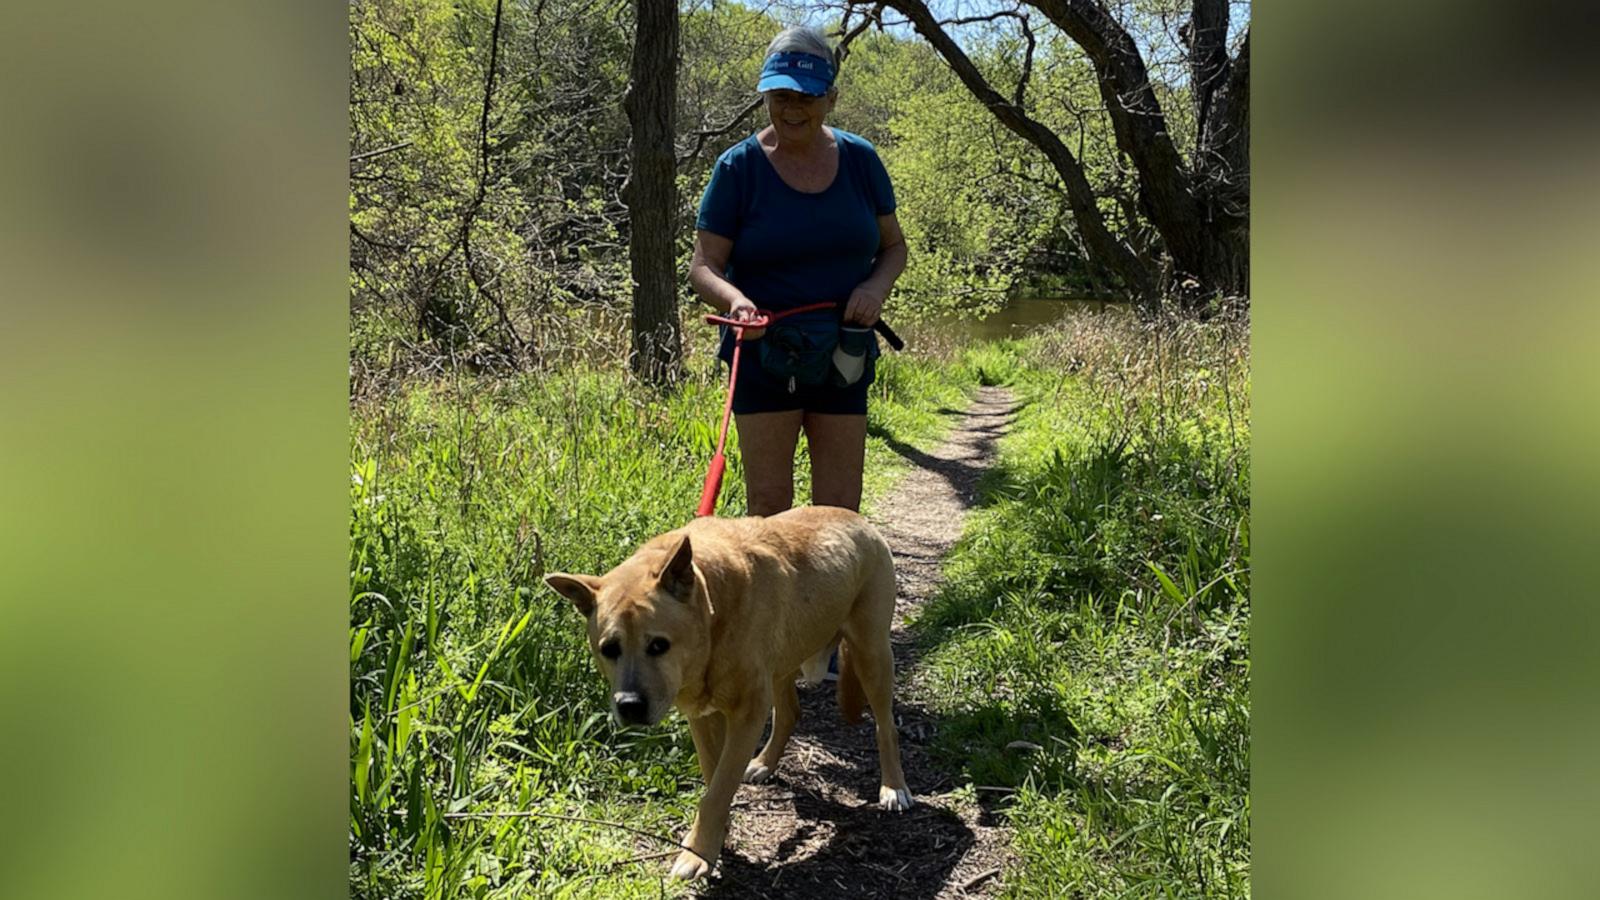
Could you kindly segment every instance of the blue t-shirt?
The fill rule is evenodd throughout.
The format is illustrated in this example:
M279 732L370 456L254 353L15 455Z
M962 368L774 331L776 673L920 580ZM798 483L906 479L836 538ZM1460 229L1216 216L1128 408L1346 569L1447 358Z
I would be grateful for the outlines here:
M814 194L798 191L782 181L754 134L727 150L718 158L700 204L696 227L732 240L733 244L724 276L759 307L776 312L825 300L844 304L854 289L869 277L881 242L876 217L894 212L896 204L888 174L871 143L857 135L833 128L840 156L837 175L827 190Z

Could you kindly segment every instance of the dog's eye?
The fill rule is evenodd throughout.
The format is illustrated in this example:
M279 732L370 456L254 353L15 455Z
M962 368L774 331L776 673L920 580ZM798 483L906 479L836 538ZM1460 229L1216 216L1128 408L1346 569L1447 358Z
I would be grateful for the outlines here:
M648 654L652 656L658 656L664 654L670 647L670 643L667 639L658 637L654 639L648 644L646 649Z
M601 654L608 659L615 660L620 656L621 650L620 642L615 640L604 643L600 648Z

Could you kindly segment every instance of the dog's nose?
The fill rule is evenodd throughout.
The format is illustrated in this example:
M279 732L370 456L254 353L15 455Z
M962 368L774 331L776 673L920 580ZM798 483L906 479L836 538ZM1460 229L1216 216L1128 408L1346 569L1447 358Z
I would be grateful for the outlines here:
M642 724L646 721L648 710L648 703L641 694L634 692L619 692L614 694L613 701L619 719L626 724Z

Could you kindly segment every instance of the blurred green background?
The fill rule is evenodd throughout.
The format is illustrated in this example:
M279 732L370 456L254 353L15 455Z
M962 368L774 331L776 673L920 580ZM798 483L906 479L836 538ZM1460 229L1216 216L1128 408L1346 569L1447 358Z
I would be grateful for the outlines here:
M8 775L0 854L7 896L312 897L345 892L347 627L346 12L339 5L103 2L13 9L0 65L0 271L4 272L0 389L0 758ZM1597 737L1596 458L1600 192L1590 15L1578 4L1362 3L1269 5L1254 12L1255 375L1254 884L1261 897L1589 897L1596 882Z
M1456 898L1591 896L1599 874L1594 853L1600 703L1596 704L1596 438L1600 433L1596 346L1600 284L1592 253L1600 223L1593 60L1562 53L1555 40L1580 28L1578 6L1361 2L1259 9L1253 121L1256 591L1253 695L1254 887L1259 896Z
M0 272L4 272L0 361L0 761L6 771L0 857L7 897L319 897L345 894L348 519L346 120L347 25L339 4L91 3L9 7L0 82Z

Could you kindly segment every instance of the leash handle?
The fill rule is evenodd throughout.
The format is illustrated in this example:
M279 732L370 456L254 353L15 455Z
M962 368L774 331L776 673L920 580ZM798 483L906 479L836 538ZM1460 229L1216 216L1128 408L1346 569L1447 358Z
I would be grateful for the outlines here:
M743 334L741 329L759 329L768 327L772 322L800 313L837 307L837 303L823 302L798 307L780 312L758 309L756 318L746 320L739 320L712 314L705 316L707 323L731 326L736 329L736 339L742 339Z
M748 320L739 320L713 314L705 315L706 323L730 326L736 329L736 340L742 340L744 328L759 329L768 327L771 323L792 315L821 309L836 308L839 303L823 302L803 306L775 313L767 310L759 310L756 318ZM904 342L884 320L880 319L871 326L876 330L895 351L903 351L905 346Z
M743 340L743 329L758 329L767 327L775 317L764 311L759 311L759 315L755 319L742 320L711 314L705 315L705 321L710 324L726 325L736 329L736 339Z
M905 346L904 342L881 318L872 326L877 332L883 336L887 343L896 351L903 351Z

